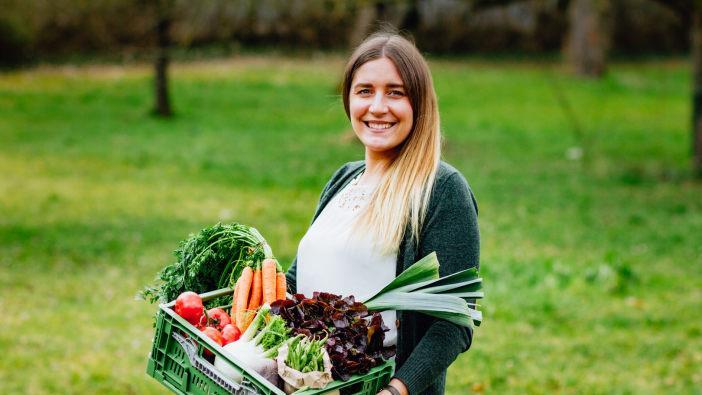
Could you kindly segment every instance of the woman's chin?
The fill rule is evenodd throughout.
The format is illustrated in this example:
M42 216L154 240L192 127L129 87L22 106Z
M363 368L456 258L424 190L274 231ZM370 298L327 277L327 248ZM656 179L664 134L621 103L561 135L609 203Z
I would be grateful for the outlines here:
M392 145L387 142L383 141L363 141L363 143L367 150L374 152L382 152L393 148Z
M394 157L398 151L395 149L398 145L386 145L388 144L382 145L369 145L365 144L366 151L367 155L370 154L375 157Z

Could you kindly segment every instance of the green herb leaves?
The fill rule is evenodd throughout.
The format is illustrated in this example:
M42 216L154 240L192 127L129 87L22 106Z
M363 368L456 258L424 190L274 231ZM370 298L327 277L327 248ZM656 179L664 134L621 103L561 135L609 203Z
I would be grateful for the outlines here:
M239 223L223 224L219 223L213 226L202 229L199 233L190 235L186 240L182 241L174 253L176 257L176 262L166 267L157 275L156 284L148 287L142 291L141 296L153 303L157 301L164 302L171 301L184 291L190 291L201 293L225 287L232 286L245 266L268 257L272 257L272 251L260 233L254 228ZM219 300L214 303L227 304Z

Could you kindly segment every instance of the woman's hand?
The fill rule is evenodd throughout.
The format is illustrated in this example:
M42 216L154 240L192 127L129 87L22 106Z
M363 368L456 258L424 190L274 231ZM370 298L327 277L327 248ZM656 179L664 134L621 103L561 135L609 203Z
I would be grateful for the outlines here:
M394 378L390 381L389 385L395 387L393 388L397 389L400 394L401 395L409 395L408 389L406 387L403 382L398 379ZM377 395L394 395L389 391L385 389L379 391Z

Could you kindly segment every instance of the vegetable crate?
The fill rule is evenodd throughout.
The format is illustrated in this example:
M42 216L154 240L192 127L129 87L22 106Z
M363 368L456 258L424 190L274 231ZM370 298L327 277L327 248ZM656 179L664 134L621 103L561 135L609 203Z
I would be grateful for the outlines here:
M156 317L156 325L152 349L147 364L147 373L176 394L198 395L211 394L215 395L226 394L249 395L257 394L264 395L285 395L285 392L274 385L254 371L249 370L223 350L220 346L173 311L174 302L160 305ZM328 393L338 393L344 395L374 395L388 383L394 371L394 361L390 360L384 364L371 369L366 375L356 375L345 381L333 381L322 389L297 390L296 395L312 395ZM224 359L245 377L241 384L234 382L220 373L204 356L206 351ZM225 288L200 295L204 301L232 292L230 288Z

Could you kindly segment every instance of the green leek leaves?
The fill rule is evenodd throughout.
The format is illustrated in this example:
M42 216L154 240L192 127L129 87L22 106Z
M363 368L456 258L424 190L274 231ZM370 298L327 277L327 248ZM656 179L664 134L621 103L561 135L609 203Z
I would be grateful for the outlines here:
M364 302L369 311L400 310L407 310L416 311L452 322L458 325L469 327L473 325L479 326L482 320L482 313L476 309L475 299L483 298L482 285L482 278L478 277L478 271L474 268L463 270L441 278L439 276L439 263L434 251L405 270L384 288Z

